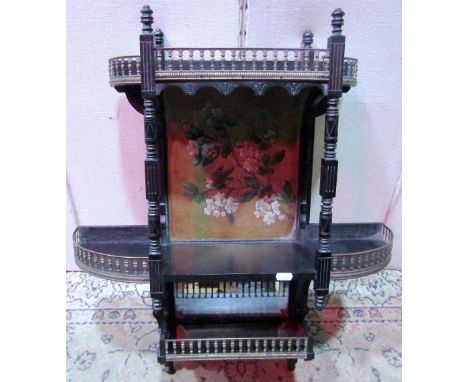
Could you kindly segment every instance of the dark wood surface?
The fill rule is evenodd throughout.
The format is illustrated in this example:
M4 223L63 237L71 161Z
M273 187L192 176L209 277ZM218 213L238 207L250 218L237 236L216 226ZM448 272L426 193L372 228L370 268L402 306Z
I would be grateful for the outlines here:
M241 276L247 276L243 279L255 277L262 279L274 279L277 273L289 272L293 274L311 278L315 275L314 258L315 248L311 248L296 242L277 242L232 242L228 243L222 242L181 242L168 244L162 247L164 266L164 276L166 280L181 281L191 279L196 280L213 279L213 276L225 279L237 279Z
M307 331L304 324L281 323L264 321L260 323L211 323L207 324L203 323L180 325L177 329L177 338L228 338L251 337L307 337Z

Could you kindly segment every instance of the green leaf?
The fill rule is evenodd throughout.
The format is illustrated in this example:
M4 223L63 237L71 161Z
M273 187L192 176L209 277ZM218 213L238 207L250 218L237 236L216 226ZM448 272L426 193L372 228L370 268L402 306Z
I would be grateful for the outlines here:
M256 172L260 175L262 175L273 174L274 170L270 167L260 167L258 171Z
M235 168L236 167L232 166L230 167L226 170L224 172L224 176L226 176L226 177L230 175L235 169Z
M221 150L221 155L223 158L227 158L231 153L232 151L232 147L230 145L226 144L224 144Z
M264 166L268 166L270 163L270 156L268 154L264 154L263 156L262 154L261 161Z
M286 202L290 202L289 198L286 196L284 192L281 192L279 193L280 201Z
M257 178L248 176L244 177L244 183L248 186L252 188L258 188L259 186L259 184Z
M188 130L184 132L184 135L187 139L192 140L197 140L198 137L197 134L193 131Z
M273 139L277 137L277 133L274 130L270 129L264 134L263 135L264 139L268 140Z
M204 136L199 136L197 139L198 146L199 144L200 146L212 142L212 139L210 137Z
M260 145L263 143L262 139L261 139L258 137L254 135L253 136L252 134L251 139L255 144Z
M203 200L203 195L200 193L198 193L196 194L194 199L197 204L200 204Z
M255 191L250 191L243 194L240 201L243 202L241 203L247 202L251 200L256 196L257 192Z
M235 220L235 218L233 214L227 214L227 217L230 224L234 224Z
M218 156L219 154L217 151L217 153L204 157L202 161L202 166L206 166L213 162Z
M271 185L267 185L267 186L262 187L258 190L257 195L261 198L262 198L266 195L271 196L272 191L272 187Z
M199 191L198 187L191 183L187 182L183 182L182 185L182 186L194 196L199 193Z
M285 150L282 150L277 152L272 156L271 163L269 164L274 165L280 162L284 159L285 155Z
M202 160L202 156L199 154L195 155L192 159L192 164L194 167L200 164Z

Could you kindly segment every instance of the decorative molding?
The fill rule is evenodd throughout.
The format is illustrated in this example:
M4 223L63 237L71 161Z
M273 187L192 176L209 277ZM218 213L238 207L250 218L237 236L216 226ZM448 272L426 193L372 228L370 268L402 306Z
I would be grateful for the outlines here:
M176 361L189 360L222 359L288 359L293 358L306 359L312 355L308 354L309 337L247 337L245 338L211 338L189 339L168 339L164 341L164 348L163 352L167 360L178 360Z
M329 58L330 52L326 50L298 49L247 49L229 48L215 49L155 48L156 58L154 72L154 79L158 82L185 80L243 80L267 79L285 81L315 81L326 84L329 80ZM141 60L139 56L122 56L109 59L110 86L137 85L141 83ZM344 58L342 62L343 85L354 86L357 81L357 59ZM204 56L209 56L211 60L206 60Z

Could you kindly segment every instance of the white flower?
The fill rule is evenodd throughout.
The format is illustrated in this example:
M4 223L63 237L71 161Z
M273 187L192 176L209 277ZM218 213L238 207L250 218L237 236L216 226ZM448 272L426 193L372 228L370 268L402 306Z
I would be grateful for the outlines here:
M261 218L264 223L268 225L274 224L278 220L283 222L286 217L281 210L281 205L276 195L273 195L270 197L265 196L263 199L257 201L255 205L255 209L253 213L256 218L259 219Z
M224 207L224 206L226 203L225 194L223 193L219 193L219 192L212 198L214 199L214 203L216 207Z
M267 212L263 217L263 222L269 225L273 224L276 220L276 215L272 212Z
M274 200L271 204L271 208L273 212L277 215L280 215L281 213L280 206L280 202L279 204L278 200Z
M229 214L233 214L238 211L239 206L239 202L235 199L231 197L228 197L226 201L225 207L225 211Z
M226 198L224 193L218 193L211 198L204 199L206 206L203 211L205 215L217 217L224 217L228 214L232 214L236 213L239 207L239 202L235 198L231 197Z
M217 208L214 206L214 202L213 199L209 199L209 198L205 200L206 206L204 209L204 213L209 216L213 214L213 211Z

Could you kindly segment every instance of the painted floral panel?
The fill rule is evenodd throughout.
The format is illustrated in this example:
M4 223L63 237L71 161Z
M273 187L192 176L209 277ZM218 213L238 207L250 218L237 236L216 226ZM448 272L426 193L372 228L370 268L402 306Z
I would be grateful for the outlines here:
M169 223L171 240L247 240L290 239L295 238L299 153L299 131L304 101L303 97L290 97L283 89L272 89L261 97L255 96L251 90L242 88L236 90L229 96L221 96L214 89L201 89L195 96L187 96L177 89L167 89L164 96L168 134L168 161Z

